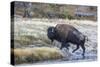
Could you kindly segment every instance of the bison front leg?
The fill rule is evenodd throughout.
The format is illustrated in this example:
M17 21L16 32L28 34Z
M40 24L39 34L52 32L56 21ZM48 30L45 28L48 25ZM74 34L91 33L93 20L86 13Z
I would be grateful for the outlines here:
M65 46L69 51L69 48L70 44L68 42Z
M68 49L69 51L69 48L67 47L71 46L67 43L66 45L66 43L62 43L60 50L61 49L64 47Z
M63 46L61 45L60 49L62 50Z
M62 43L60 48L61 50L64 46L65 48L65 43Z
M62 38L61 41L61 45L60 49L61 49L65 46L65 42Z

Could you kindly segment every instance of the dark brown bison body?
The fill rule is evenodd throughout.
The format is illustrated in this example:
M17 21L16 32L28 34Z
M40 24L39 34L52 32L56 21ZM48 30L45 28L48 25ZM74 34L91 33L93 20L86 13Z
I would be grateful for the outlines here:
M49 39L53 42L54 40L58 40L57 41L61 42L61 49L64 47L68 48L69 44L67 43L71 43L77 45L77 48L72 51L74 52L78 49L79 49L80 46L83 50L83 53L82 54L84 58L85 48L84 44L85 42L85 37L87 37L80 32L74 27L70 25L66 24L57 24L56 27L50 27L49 26L47 35Z

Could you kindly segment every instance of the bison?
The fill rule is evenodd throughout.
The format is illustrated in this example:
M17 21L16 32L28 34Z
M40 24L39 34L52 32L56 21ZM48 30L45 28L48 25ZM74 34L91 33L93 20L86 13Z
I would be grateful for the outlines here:
M85 53L85 47L84 43L85 45L86 36L84 35L74 27L70 25L66 24L58 24L54 27L52 26L47 29L47 35L48 37L51 41L52 42L55 40L59 41L60 43L61 41L61 48L59 49L62 49L64 47L68 48L69 44L67 43L71 43L76 45L78 47L71 52L73 53L77 50L79 49L80 46L83 50L82 56L85 57L84 55Z

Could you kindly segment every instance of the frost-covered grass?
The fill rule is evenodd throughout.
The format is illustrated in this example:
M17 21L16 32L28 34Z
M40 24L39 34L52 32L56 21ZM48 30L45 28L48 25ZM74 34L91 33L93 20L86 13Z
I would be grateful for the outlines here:
M82 21L74 20L69 20L71 21L68 20L56 19L57 20L53 19L50 20L46 19L25 19L19 20L21 19L15 19L15 29L14 27L15 31L14 30L15 34L15 43L18 42L19 44L24 46L25 45L36 44L37 43L43 45L50 45L50 41L47 36L47 28L50 26L54 26L59 23L60 24L61 23L68 24L72 25L76 27L84 25L88 25L89 27L89 25L93 26L97 26L97 23L92 21L87 21L83 20L85 21L80 20Z

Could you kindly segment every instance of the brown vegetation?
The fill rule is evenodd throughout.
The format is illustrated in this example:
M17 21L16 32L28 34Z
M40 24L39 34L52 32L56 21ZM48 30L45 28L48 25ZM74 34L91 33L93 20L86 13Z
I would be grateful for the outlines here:
M63 58L63 56L60 50L57 48L43 47L37 47L33 48L17 48L11 51L14 51L15 60L15 64L26 63L26 62L29 63L40 61L49 60L54 60L58 59Z

